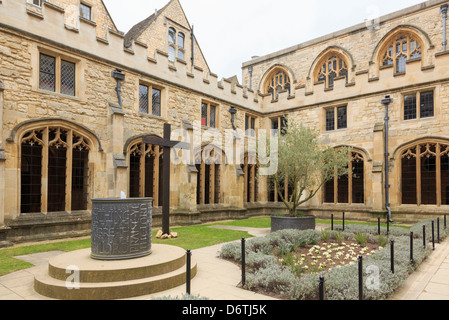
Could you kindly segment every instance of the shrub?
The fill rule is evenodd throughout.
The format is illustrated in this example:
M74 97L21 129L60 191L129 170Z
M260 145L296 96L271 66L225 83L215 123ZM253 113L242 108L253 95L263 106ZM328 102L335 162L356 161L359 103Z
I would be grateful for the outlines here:
M293 300L318 300L318 283L320 275L325 276L325 295L327 300L358 300L358 271L355 263L333 268L326 272L311 274L304 274L287 264L295 248L316 244L323 238L323 233L312 230L305 231L289 230L283 230L269 235L263 238L255 238L247 241L247 262L250 270L247 275L245 288L249 290L269 292ZM426 258L432 251L428 245L425 249L422 245L422 226L426 224L426 229L431 230L431 219L425 219L408 230L403 228L390 228L389 236L378 235L377 226L352 225L343 232L330 232L329 237L324 232L324 238L334 239L341 242L347 239L355 239L361 243L369 242L377 243L384 248L363 259L364 273L364 300L377 300L388 299L403 282ZM241 248L239 243L231 243L223 246L219 257L241 261ZM387 240L394 240L395 250L395 273L391 273L390 260L390 247ZM287 265L279 265L276 258L271 254L272 248L283 253ZM414 250L413 261L410 261L410 232L414 232ZM440 232L440 238L444 240L448 235L449 231L441 227ZM432 236L428 232L426 237Z

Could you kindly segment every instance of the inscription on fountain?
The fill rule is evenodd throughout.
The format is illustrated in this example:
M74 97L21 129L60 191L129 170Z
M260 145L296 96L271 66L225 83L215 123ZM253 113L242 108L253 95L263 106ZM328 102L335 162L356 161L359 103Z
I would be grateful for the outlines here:
M100 260L118 260L138 258L151 254L151 235L152 213L152 198L136 198L134 199L92 199L92 214L91 257Z

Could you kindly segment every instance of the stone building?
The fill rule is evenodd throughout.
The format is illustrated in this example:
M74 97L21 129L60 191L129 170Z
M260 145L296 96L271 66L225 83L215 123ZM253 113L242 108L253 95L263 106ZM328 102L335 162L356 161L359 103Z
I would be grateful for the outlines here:
M0 0L0 240L22 241L89 234L91 202L94 198L136 197L152 197L154 201L154 226L161 223L161 205L162 147L146 143L146 137L162 137L164 123L170 123L174 132L172 139L190 142L191 150L176 150L177 157L188 160L171 165L171 224L187 224L273 213L283 208L276 195L269 187L270 179L263 176L257 177L257 169L244 149L253 134L245 129L278 129L286 125L285 116L320 130L322 143L334 147L349 146L353 148L351 163L354 175L343 177L326 185L322 192L302 209L322 217L344 211L351 217L369 219L385 213L384 170L385 142L388 141L388 165L391 209L395 220L415 219L424 216L444 213L449 203L449 135L445 132L449 119L449 53L446 49L445 33L447 1L432 0L348 29L243 63L243 85L235 78L221 79L210 69L179 1L173 0L125 33L118 31L102 0ZM392 100L389 107L389 131L384 130L385 105L381 103L388 95Z

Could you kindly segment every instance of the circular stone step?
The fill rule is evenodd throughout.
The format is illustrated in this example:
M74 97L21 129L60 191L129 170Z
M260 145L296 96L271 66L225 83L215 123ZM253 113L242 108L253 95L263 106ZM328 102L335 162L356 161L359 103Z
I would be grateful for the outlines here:
M98 260L91 258L91 249L85 249L67 253L50 259L48 273L53 278L66 281L69 271L79 270L79 278L80 282L88 282L92 283L101 282L108 282L125 281L150 277L168 273L178 269L185 265L186 259L186 253L182 248L164 245L152 245L152 254L148 256L129 260L105 261Z
M130 298L164 291L184 284L186 280L185 252L181 248L163 245L153 245L153 255L147 257L121 261L100 261L90 258L90 249L77 251L61 255L50 260L49 268L45 267L35 275L34 286L36 292L44 296L56 299L69 300L106 300ZM197 270L197 262L192 258L191 271L191 278L195 277ZM81 280L81 273L85 279L97 280L96 282L88 282ZM51 268L58 278L53 277L48 273ZM104 278L114 279L112 281L97 281ZM126 278L129 280L116 280L121 278ZM60 270L64 270L63 278ZM181 266L175 267L182 261ZM141 277L135 278L138 273ZM127 273L133 273L132 277ZM68 273L64 272L67 268ZM102 273L109 274L106 276Z

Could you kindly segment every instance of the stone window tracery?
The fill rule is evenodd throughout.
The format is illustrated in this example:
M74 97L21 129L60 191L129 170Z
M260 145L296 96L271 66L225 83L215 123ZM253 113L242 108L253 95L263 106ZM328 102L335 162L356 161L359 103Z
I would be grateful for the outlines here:
M402 204L423 205L449 205L449 144L433 142L426 142L413 145L401 153L401 188Z
M140 139L129 147L129 198L136 198L149 197L153 198L153 206L157 207L162 204L162 175L163 153L163 147L143 143Z
M66 212L84 210L88 210L89 190L89 155L91 148L86 138L73 130L60 127L48 127L31 130L25 133L21 140L20 156L21 166L21 213L58 212Z
M202 148L195 156L195 160L196 168L198 172L197 177L197 205L217 204L221 203L221 167L224 162L224 157L223 152L219 149L210 145L209 145Z
M280 93L284 91L288 91L289 96L291 92L291 82L290 78L287 73L283 69L276 68L267 79L265 87L265 93L272 95L272 100L277 100Z
M365 196L364 183L365 179L364 175L364 163L365 163L363 155L357 152L353 152L351 155L351 160L349 163L349 172L353 174L344 175L336 179L333 179L327 182L324 187L324 203L347 204L365 204Z
M407 61L414 59L418 59L422 57L422 46L418 39L411 35L406 34L395 37L394 41L390 42L383 51L381 62L381 66L393 66L396 73L404 73L406 70L406 65Z
M334 86L334 82L335 78L344 77L348 83L348 64L344 58L336 54L333 54L325 58L323 62L318 65L319 69L317 75L316 81L323 81L326 88L331 88Z

